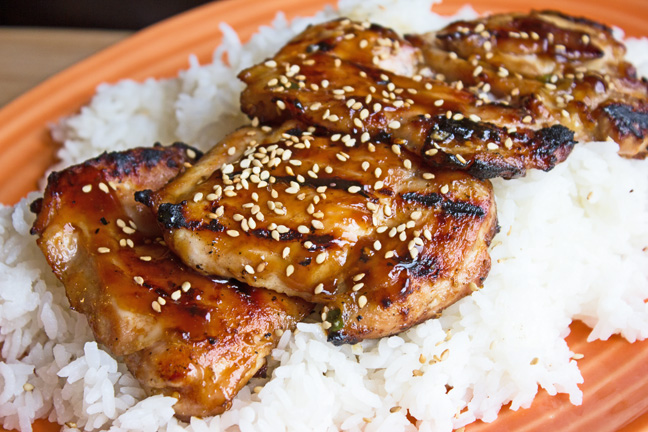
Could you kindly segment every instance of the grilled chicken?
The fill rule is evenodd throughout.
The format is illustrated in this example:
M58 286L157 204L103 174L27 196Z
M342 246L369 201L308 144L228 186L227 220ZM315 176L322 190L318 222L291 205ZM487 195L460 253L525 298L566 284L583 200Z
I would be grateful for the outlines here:
M376 25L365 25L342 19L311 27L281 49L273 59L243 71L239 76L247 85L241 96L242 110L251 117L273 126L293 117L321 129L350 135L358 142L378 142L386 144L403 144L412 152L423 157L430 166L466 171L479 178L520 177L530 168L548 170L566 158L574 144L573 131L537 116L526 107L512 107L499 104L486 104L472 93L431 77L421 50L389 30Z
M355 143L342 136L322 137L293 121L276 129L247 128L233 133L235 138L254 137L241 157L232 163L222 163L223 148L238 148L229 137L212 151L222 156L208 155L160 190L137 195L157 213L167 243L188 265L208 274L215 274L326 305L330 340L341 343L393 334L431 317L481 284L490 267L487 247L496 229L495 205L490 182L456 171L438 170L433 173L402 145L391 146Z
M64 283L71 307L86 315L97 340L117 356L121 356L148 394L162 394L179 398L174 408L179 417L214 415L227 410L234 396L264 364L264 358L275 345L282 330L292 328L311 308L308 303L266 290L252 288L244 284L198 274L180 262L161 241L160 232L149 209L133 200L134 191L146 188L159 188L197 157L197 152L182 144L166 148L159 147L106 154L84 163L50 175L44 197L32 206L39 213L31 232L39 235L38 243L57 277Z
M613 39L610 30L601 25L551 12L525 15L499 15L467 23L454 24L439 32L403 38L380 26L339 20L308 28L277 53L272 59L243 71L239 76L247 85L241 97L242 111L264 123L276 125L291 117L321 128L350 135L359 141L402 142L433 166L464 170L480 178L522 176L528 168L550 169L568 156L576 139L589 141L612 138L621 144L620 154L632 157L645 157L648 140L647 82L637 79L633 67L623 60L624 46Z
M536 11L528 14L513 13L488 16L472 21L458 21L439 31L424 35L408 37L408 42L420 49L424 57L423 63L447 82L461 82L470 91L486 102L504 103L512 107L528 109L534 118L544 118L546 122L557 122L576 132L576 139L585 141L613 139L620 144L620 155L644 159L648 154L648 82L644 79L638 79L635 68L625 60L625 46L613 36L612 29L602 24L552 11Z

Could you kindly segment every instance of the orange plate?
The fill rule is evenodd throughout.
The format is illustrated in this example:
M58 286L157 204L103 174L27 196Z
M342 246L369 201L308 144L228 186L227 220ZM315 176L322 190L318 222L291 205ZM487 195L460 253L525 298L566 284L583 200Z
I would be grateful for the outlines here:
M217 23L224 21L229 23L245 42L260 25L269 23L280 9L290 18L310 15L335 0L319 0L304 2L297 0L228 0L203 6L153 26L60 73L16 100L0 111L0 202L11 205L37 187L37 181L53 161L55 146L48 134L47 125L75 112L90 99L96 86L102 82L114 82L122 78L170 77L188 65L187 57L194 52L203 64L210 61L212 51L222 38ZM585 380L583 405L575 407L564 396L550 397L542 391L529 409L515 412L505 409L493 424L476 423L467 427L467 431L534 431L557 430L563 431L604 430L640 431L648 425L648 341L630 344L616 336L605 342L585 343L588 329L580 323L574 323L568 342L573 351L586 354L579 364ZM623 28L629 36L644 36L647 32L645 25L648 21L648 2L644 0L529 0L522 2L511 0L469 0L478 12L502 12L535 8L553 8L572 14L581 15ZM455 12L465 2L461 0L448 0L435 7L435 11L446 14ZM39 421L34 425L37 432L58 430L57 426Z

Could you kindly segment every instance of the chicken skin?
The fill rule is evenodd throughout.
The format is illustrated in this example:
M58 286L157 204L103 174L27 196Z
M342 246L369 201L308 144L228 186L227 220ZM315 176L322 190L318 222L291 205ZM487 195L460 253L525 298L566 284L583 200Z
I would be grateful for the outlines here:
M487 249L496 229L495 203L490 182L456 171L438 170L433 173L402 145L353 144L343 136L321 137L298 123L290 122L277 129L268 128L235 132L237 137L254 135L257 139L234 163L214 164L209 155L158 191L138 195L156 213L168 246L189 265L207 274L215 274L325 305L330 339L336 343L351 342L393 334L431 317L481 284L491 267Z
M282 330L290 329L312 309L306 302L266 290L252 288L244 284L198 274L178 260L164 244L158 227L148 208L134 201L134 191L146 188L159 188L198 157L198 152L184 145L177 144L171 147L140 148L120 153L110 153L50 175L44 197L31 206L38 214L31 233L39 235L38 243L55 274L64 284L72 308L85 314L98 342L104 345L116 356L122 357L130 370L149 394L162 394L179 398L173 409L180 418L212 415L225 412L234 396L265 363L265 358L276 344Z

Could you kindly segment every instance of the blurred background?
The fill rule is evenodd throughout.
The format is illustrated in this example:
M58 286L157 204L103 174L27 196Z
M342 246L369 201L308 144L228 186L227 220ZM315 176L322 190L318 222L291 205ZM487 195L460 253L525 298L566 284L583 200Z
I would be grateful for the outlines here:
M0 0L0 67L0 108L54 74L127 37L136 31L164 19L206 3L211 0Z
M35 26L135 30L140 29L163 19L207 2L210 0L0 0L0 26Z

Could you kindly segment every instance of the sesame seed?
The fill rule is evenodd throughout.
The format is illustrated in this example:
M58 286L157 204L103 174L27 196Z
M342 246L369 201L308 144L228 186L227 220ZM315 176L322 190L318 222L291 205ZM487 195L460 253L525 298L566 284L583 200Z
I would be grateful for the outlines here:
M144 281L144 279L140 276L136 276L132 279L139 285L143 285Z
M30 392L34 390L35 387L30 383L25 383L23 386L23 390L27 391L25 392Z
M399 145L395 144L394 143L391 147L392 151L397 155L401 155L401 150Z
M449 355L449 349L447 349L443 351L440 357L440 360L443 361L447 359Z
M324 284L322 283L321 283L317 285L314 290L314 294L318 294L322 293L324 288Z
M505 147L508 149L512 148L513 144L512 139L510 137L507 137L506 141L505 139Z
M157 301L153 301L151 305L153 310L159 313L161 312L161 306Z
M393 120L395 121L390 122L388 126L392 129L397 129L401 127L401 123L399 121Z
M361 191L363 189L359 186L352 186L347 189L349 193L357 193Z
M431 173L423 173L422 175L423 179L430 180L435 178L435 175Z
M99 247L97 250L98 253L103 254L110 253L110 249L106 247Z
M441 193L445 194L449 192L449 186L447 185L443 185L440 190L441 192Z
M500 147L497 144L490 142L487 145L487 149L490 150L496 150Z
M302 234L306 234L310 233L310 229L306 226L304 225L299 225L297 231Z
M88 184L89 185L86 185L82 187L82 191L85 193L87 193L91 192L92 188L92 185Z
M276 68L277 66L277 65L276 61L272 60L269 60L265 62L264 65L271 68Z
M196 203L202 200L203 198L203 194L202 192L198 192L194 195L193 200Z
M182 291L186 293L186 292L190 290L192 285L191 284L189 281L186 281L182 283L181 287Z
M528 115L526 116L522 119L523 124L524 123L531 123L532 121L532 117L530 115Z
M171 299L175 301L178 301L176 300L180 299L182 293L181 290L175 290L171 295Z
M358 299L357 303L358 303L359 308L363 308L367 303L367 297L363 295L361 295Z
M277 100L276 103L277 107L282 110L284 110L286 107L285 103L281 100Z
M410 216L412 220L419 220L422 216L422 212L420 211L413 211Z
M384 182L380 180L379 180L375 182L373 188L375 189L373 190L378 190L383 189L384 185Z
M440 107L444 104L444 100L443 99L439 99L434 102L434 104L435 106Z
M293 265L291 264L287 266L286 271L286 276L291 276L294 272L295 269Z
M109 190L108 186L104 183L99 183L98 188L105 193L109 193Z
M454 155L459 162L463 164L466 164L467 162L465 158L460 154L455 154L457 155Z
M365 277L365 273L358 273L360 274L356 274L353 278L353 281L356 282L360 281L361 280Z
M377 251L379 251L382 247L382 245L380 241L378 240L376 240L373 245L374 249Z
M143 261L147 262L152 260L152 257L150 256L141 256L138 258L142 261Z
M584 355L580 353L576 353L574 354L573 354L571 358L575 360L579 360L585 357L584 356Z
M234 238L239 236L241 234L236 230L231 229L226 231L227 235L231 236L229 237L234 237Z
M384 256L386 258L384 259L389 259L393 257L394 257L395 253L394 251L387 251Z
M245 267L244 268L247 273L251 274L255 274L255 271L253 267L249 265L245 265Z
M311 223L314 228L317 229L322 229L324 228L324 224L321 221L317 220L313 220Z

